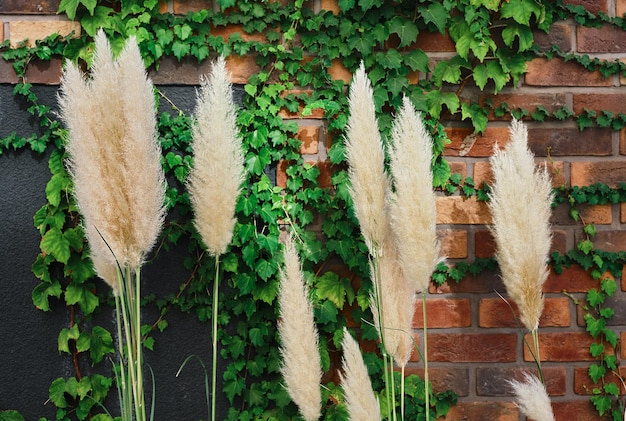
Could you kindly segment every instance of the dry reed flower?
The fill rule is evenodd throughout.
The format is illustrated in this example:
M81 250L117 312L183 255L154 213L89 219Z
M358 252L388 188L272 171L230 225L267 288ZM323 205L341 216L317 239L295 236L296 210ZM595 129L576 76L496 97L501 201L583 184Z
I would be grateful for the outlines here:
M381 420L379 403L377 398L374 394L366 366L365 366L359 346L346 329L344 327L344 335L342 343L343 352L342 373L340 373L340 380L344 392L345 402L350 420L361 421L377 421Z
M509 381L515 396L515 402L525 416L536 421L554 421L554 417L549 397L544 386L536 376L524 372L524 381Z
M233 229L236 222L234 215L236 202L244 179L243 167L244 161L241 142L236 124L237 109L232 98L232 87L224 58L220 57L213 65L209 77L201 81L201 89L197 96L192 145L194 156L194 166L190 172L187 185L195 215L194 223L208 251L213 255L218 256L224 253L232 239Z
M285 267L280 271L279 306L281 319L278 326L282 344L281 349L283 364L281 369L288 393L296 404L305 420L310 421L319 419L321 415L321 393L320 386L322 374L320 357L318 349L318 333L315 326L313 309L308 297L308 289L303 278L297 253L290 237L286 242L284 252Z
M424 126L420 116L415 110L410 100L404 96L402 105L394 122L392 133L393 142L390 151L390 165L395 193L390 206L391 224L397 243L400 263L406 277L418 292L427 290L433 271L439 260L439 246L436 230L436 200L432 185L433 177L431 168L432 154L432 139Z
M115 61L109 43L103 31L99 31L95 38L95 48L90 80L86 79L75 64L68 61L63 75L59 100L61 115L69 130L69 138L66 147L69 154L68 169L74 180L74 195L79 208L92 254L102 260L98 266L104 268L118 265L135 270L141 266L160 233L165 215L164 198L166 185L161 162L161 151L156 130L156 112L152 82L147 77L142 59L135 39L131 37ZM110 284L110 275L105 273L102 277Z
M365 72L364 65L362 62L353 78L349 95L349 116L346 133L346 155L349 166L350 190L356 216L359 221L362 233L371 255L377 257L390 229L389 220L387 213L387 201L390 190L390 181L384 170L384 153L376 118L371 84Z
M549 220L551 212L552 194L550 178L545 168L536 169L534 162L534 157L527 146L527 131L525 125L518 121L513 121L510 129L511 141L502 151L497 149L490 160L494 178L489 204L493 218L492 231L497 244L496 255L507 292L519 308L521 323L532 332L537 330L544 303L542 286L548 275L547 263L551 245L551 233Z

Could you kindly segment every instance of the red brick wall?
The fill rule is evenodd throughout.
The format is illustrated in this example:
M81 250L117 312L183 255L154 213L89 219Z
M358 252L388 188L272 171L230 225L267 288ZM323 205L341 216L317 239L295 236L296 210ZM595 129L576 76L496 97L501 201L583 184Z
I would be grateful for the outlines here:
M509 309L494 291L505 292L497 273L485 272L460 282L431 288L427 301L431 374L436 390L452 389L459 394L459 404L450 411L448 420L519 421L520 415L507 392L506 381L524 369L533 367ZM545 377L558 420L599 420L586 395L591 385L585 370L591 360L588 349L591 338L585 332L579 309L562 291L581 301L595 282L582 268L572 267L559 275L552 273L545 286L546 304L539 335ZM598 128L580 132L573 121L548 120L544 123L528 122L530 145L540 162L547 161L554 176L554 185L583 186L598 182L614 185L626 181L626 129L620 133ZM495 106L505 101L510 108L522 107L532 111L539 103L551 111L566 106L578 113L585 108L626 113L626 79L615 76L605 79L598 73L586 71L576 63L553 60L536 59L528 64L528 72L517 89L507 87L496 97L467 88L467 94L481 101L492 99ZM445 253L452 260L492 256L494 245L487 226L491 218L485 203L457 196L440 196L437 201L438 221ZM477 184L490 178L488 159L495 144L507 142L508 123L492 116L484 135L475 135L456 120L447 123L450 142L444 152L454 172L473 177ZM80 27L54 14L59 2L7 0L0 5L0 38L9 39L14 43L24 38L37 39L57 31L66 34ZM540 45L559 45L562 51L579 52L603 58L626 58L626 33L609 28L579 28L572 22L555 23L550 35L536 34ZM626 206L622 205L586 206L582 211L583 220L596 224L598 232L594 242L597 248L611 251L626 250ZM331 142L319 113L302 118L299 114L284 113L283 117L297 120L301 127L298 136L303 142L301 151L307 161L320 166L324 185L329 183L328 147ZM166 60L152 77L157 84L196 84L199 75L206 72L207 66ZM581 227L569 218L565 206L554 211L554 249L562 253L575 247ZM30 83L58 84L61 62L31 65L26 77ZM419 47L439 58L454 54L454 44L441 35L420 34ZM228 60L234 83L243 84L257 69L251 57L233 57ZM626 0L568 1L612 16L626 13ZM174 0L164 10L181 14L211 4L204 0ZM0 83L15 83L16 79L10 65L0 60ZM613 321L621 338L626 340L626 312L619 310ZM337 0L316 0L311 2L315 9L337 10ZM334 78L348 80L350 76L339 62L335 62L331 72ZM617 307L626 303L626 282L617 281L622 287L613 299ZM421 335L421 312L418 308L415 319L416 335ZM278 183L285 184L284 165L280 165ZM409 371L420 373L419 362L410 363ZM619 357L626 360L626 351L622 346Z

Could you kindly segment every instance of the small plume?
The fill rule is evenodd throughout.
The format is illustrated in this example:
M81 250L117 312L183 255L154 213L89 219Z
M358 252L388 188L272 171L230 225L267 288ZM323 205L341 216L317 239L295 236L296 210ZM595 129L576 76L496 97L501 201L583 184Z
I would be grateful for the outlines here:
M555 421L549 397L544 386L538 378L528 373L524 373L524 381L509 381L515 396L515 402L525 416L531 418L535 421Z
M408 281L420 292L427 290L432 273L439 260L439 246L436 230L436 198L432 187L433 177L431 168L432 154L432 140L421 119L408 98L404 97L402 106L394 122L392 133L393 145L390 151L391 171L395 193L391 202L391 224L398 246L400 264Z
M348 412L350 420L357 421L380 421L381 419L378 399L374 394L369 376L360 351L358 344L344 327L344 335L342 343L343 353L343 358L342 367L343 371L340 375L340 379L344 394L345 402Z
M286 384L286 388L293 401L298 405L300 412L306 421L318 420L321 415L321 393L320 386L322 374L320 357L318 349L318 334L314 321L313 309L308 297L308 289L304 281L300 266L300 262L292 240L289 238L285 245L284 254L285 266L280 273L279 304L280 314L279 331L282 343L281 350L283 364L281 371Z
M502 273L503 281L509 296L518 306L522 323L531 331L537 330L544 303L542 286L548 275L547 263L551 245L550 215L551 211L552 195L550 178L545 168L536 169L533 157L527 146L527 131L525 125L517 120L511 123L511 141L503 151L496 150L490 160L494 178L489 204L493 218L492 230L497 246L496 256Z
M371 255L376 257L386 238L390 229L389 220L387 213L387 201L390 190L390 181L384 170L384 153L376 118L372 87L366 75L363 62L352 79L349 97L349 108L350 116L348 120L346 140L346 154L349 165L350 191L356 216L359 221L362 233Z
M232 239L233 229L236 222L234 215L236 202L241 190L241 186L244 180L244 160L241 142L236 124L237 110L232 98L232 87L224 58L220 57L213 65L209 77L201 81L201 89L197 96L192 145L194 156L194 166L190 172L187 184L195 216L194 224L209 252L215 256L223 255Z
M99 271L118 265L135 270L139 268L156 241L162 227L166 211L164 206L165 180L161 164L161 151L157 135L153 85L147 77L141 56L135 39L131 36L117 60L113 59L111 48L102 29L95 37L95 47L90 79L86 79L76 65L68 61L63 75L59 100L61 116L70 132L66 148L69 155L67 165L74 182L74 196L81 214L92 255L98 260L97 271L110 284L109 270Z

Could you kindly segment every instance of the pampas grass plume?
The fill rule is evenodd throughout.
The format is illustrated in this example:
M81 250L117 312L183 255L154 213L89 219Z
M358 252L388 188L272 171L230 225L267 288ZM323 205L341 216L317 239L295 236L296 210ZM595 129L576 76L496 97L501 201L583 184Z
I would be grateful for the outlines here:
M515 396L515 402L525 416L536 421L554 421L554 417L549 397L544 386L536 376L524 372L524 381L509 381Z
M283 364L281 371L286 384L286 388L293 401L298 405L300 412L306 421L318 420L321 415L321 393L320 386L322 374L320 357L318 349L318 333L315 326L313 309L308 297L308 289L304 281L300 266L300 262L292 238L286 241L284 252L285 265L280 274L279 302L280 314L279 331L282 343L281 350Z
M342 343L343 353L342 373L340 375L341 383L344 393L345 402L350 420L359 421L377 421L381 420L378 398L374 395L370 379L358 344L344 327L344 335Z
M384 153L376 118L371 84L365 72L364 64L362 63L353 78L349 95L349 116L346 133L346 155L349 165L350 191L356 216L359 221L362 233L371 255L376 257L383 243L388 236L388 232L390 228L387 213L387 200L390 189L389 179L384 170Z
M98 273L110 284L110 268L117 265L135 270L141 266L160 233L165 215L164 198L166 185L161 163L161 151L157 135L153 85L147 77L142 59L135 39L131 37L115 61L108 41L102 29L96 34L94 56L90 79L86 79L76 65L68 61L63 75L59 100L61 116L70 132L66 148L69 154L68 169L74 181L74 196L82 216L86 234L92 254L98 261L97 268L108 273Z
M496 150L490 161L493 170L494 180L489 203L493 218L492 230L497 246L496 257L500 266L504 283L508 294L519 308L521 321L528 330L537 331L544 304L542 286L548 275L547 263L551 245L550 219L552 198L551 181L545 168L535 169L534 156L527 147L527 131L525 125L518 121L513 121L510 128L511 140L503 150Z
M194 166L190 172L187 185L195 215L194 224L210 254L218 256L225 252L232 239L232 234L236 220L234 216L235 206L244 179L243 166L244 161L241 143L236 125L236 107L232 98L232 87L224 58L220 57L213 65L209 77L201 81L201 89L197 96L192 145L194 156Z
M390 165L395 193L391 205L391 224L398 246L399 260L405 275L417 291L427 291L432 273L439 260L439 246L436 230L436 200L432 185L433 177L431 168L432 154L432 140L409 99L404 96L402 106L394 122L392 133L393 145L390 151Z

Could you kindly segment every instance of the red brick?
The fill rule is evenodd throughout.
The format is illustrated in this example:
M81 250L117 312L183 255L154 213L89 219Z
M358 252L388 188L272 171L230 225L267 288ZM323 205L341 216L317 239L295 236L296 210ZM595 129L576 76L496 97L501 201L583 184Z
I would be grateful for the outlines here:
M593 14L597 14L599 12L608 13L608 4L607 0L565 0L563 4L570 4L576 6L582 6L588 11Z
M448 390L452 390L460 397L464 397L469 395L469 370L466 368L442 367L429 367L429 380L432 385L433 392L442 392ZM405 375L409 375L413 374L418 376L423 379L424 377L424 369L411 367L410 366L405 369Z
M491 101L493 107L496 108L505 103L510 110L521 109L525 109L531 114L535 112L540 105L551 113L567 105L567 97L565 93L518 94L519 93L500 93L497 95L485 95L481 97L480 102L484 105L487 101ZM491 111L489 118L492 120L510 120L510 116L506 115L497 119Z
M582 26L577 26L577 51L585 53L621 53L626 52L626 33L621 29L613 25L605 25L600 28L594 28Z
M622 155L626 155L626 128L625 128L621 130L620 129L619 149L619 153Z
M588 72L584 67L577 63L572 61L566 62L561 59L556 58L551 60L541 58L537 58L530 61L527 65L527 72L524 78L527 85L534 86L588 86L595 87L612 85L612 81L603 77L599 72Z
M0 83L5 83L14 84L20 82L13 68L11 63L4 60L4 59L0 58Z
M468 243L467 236L467 231L463 230L456 230L442 229L437 231L438 236L441 248L441 255L453 259L463 259L468 257L467 248Z
M318 154L318 146L319 132L320 126L300 126L296 135L296 138L302 142L300 149L300 154Z
M567 232L563 230L554 230L553 228L552 235L552 247L551 252L555 251L561 254L565 254L567 251Z
M454 43L446 32L446 34L442 34L438 32L420 31L414 46L421 49L426 52L455 52L456 48Z
M575 94L573 97L573 108L575 113L578 114L583 113L585 108L590 110L599 111L608 111L617 114L622 113L626 113L626 93L621 93L619 94Z
M464 179L467 175L467 164L466 162L456 161L448 161L449 166L452 174L460 174Z
M327 161L320 162L318 161L307 161L303 164L308 165L317 166L320 172L317 180L320 187L324 188L328 188L332 187L332 175L334 171L333 165ZM277 165L276 185L285 189L288 177L286 171L289 165L288 161L282 160Z
M602 160L604 161L582 162L572 162L570 165L570 181L572 186L586 186L598 183L607 184L615 188L626 179L626 160Z
M210 73L213 60L209 59L199 63L195 59L185 58L179 61L172 57L164 57L160 62L158 70L151 68L148 72L150 77L155 84L178 85L199 85L201 76ZM258 73L259 68L256 64L254 55L239 56L235 54L226 57L226 67L231 76L231 82L234 84L246 84L251 75Z
M538 30L533 32L534 38L534 42L538 45L540 50L547 51L551 49L555 45L559 47L560 51L567 52L571 51L573 49L572 36L572 26L566 23L558 22L551 25L548 33Z
M436 198L437 218L437 224L487 224L491 223L491 215L487 203L483 201L478 201L474 196L470 197L456 196L440 196Z
M173 0L173 13L181 15L191 12L196 12L207 9L211 5L208 5L206 0Z
M436 362L452 362L456 363L469 362L514 362L516 359L517 335L500 333L490 334L470 334L434 333L428 332L428 355L429 361Z
M3 0L0 4L0 14L46 14L53 15L57 12L60 0L41 0L37 1L17 0Z
M608 252L612 252L617 253L626 250L626 231L598 231L595 236L592 240L595 248Z
M211 27L210 34L214 36L221 37L226 41L234 34L240 34L242 41L250 41L267 42L267 39L264 33L246 33L241 25L230 24L226 26L215 26ZM203 1L201 0L193 0L196 1Z
M550 272L548 278L544 284L543 289L543 293L561 293L566 290L569 293L582 292L586 293L590 289L598 285L597 281L593 279L589 272L585 271L580 265L572 265L571 267L562 269L564 270L560 275L553 271Z
M321 10L331 11L332 13L337 14L341 11L340 10L339 5L337 0L322 0L320 1L321 5Z
M557 161L545 160L541 161L537 160L537 167L541 167L545 166L550 174L553 187L565 186L564 163L561 161ZM489 161L479 161L474 164L474 173L473 177L475 186L480 186L484 182L488 184L493 184L493 176Z
M74 37L79 37L81 33L81 28L80 23L76 21L58 20L43 20L19 21L9 21L9 37L11 41L11 46L14 47L19 43L26 40L29 47L33 47L36 40L41 40L53 34L58 33L63 36L67 36L74 31Z
M456 299L437 298L433 299L427 299L426 304L428 328L446 328L469 327L471 324L471 307L469 299ZM423 328L422 300L418 299L416 303L416 308L413 320L413 326L416 328Z
M508 300L508 304L503 299L499 298L484 298L479 300L479 311L478 315L480 327L488 328L509 327L518 327L519 313L516 305L512 300ZM540 321L539 327L569 327L571 318L570 311L570 300L567 298L546 298L543 312Z
M626 203L621 203L620 206L620 221L622 224L626 223Z
M626 0L616 0L616 16L619 17L623 17L626 12Z
M619 349L620 349L620 358L622 359L626 359L626 346L621 345ZM620 335L620 344L626 344L626 332L622 332Z
M49 60L43 60L35 59L30 62L27 68L24 76L25 80L30 83L50 85L59 85L62 74L62 60L58 58L53 58ZM9 83L13 84L19 81L15 72L11 64L1 59L0 60L0 83Z
M474 233L474 238L475 242L474 246L475 252L475 256L478 258L487 258L495 256L496 246L495 240L489 230L479 230Z
M304 107L302 104L297 112L292 112L286 109L281 109L279 112L279 116L285 119L299 119L303 118L312 119L320 119L324 118L324 110L317 108L312 110L311 114L304 116L302 115L302 111ZM310 95L312 91L308 90L291 90L283 93L282 95L286 96L292 94L298 96L304 94Z
M451 407L448 413L443 419L443 421L472 421L476 420L503 421L519 421L519 411L514 403L510 402L489 402L481 401L479 402L459 402Z
M346 85L350 83L352 79L352 72L350 72L348 68L345 67L340 59L333 59L330 66L327 71L333 80L343 80Z
M609 204L605 205L597 205L593 206L587 205L581 205L577 206L581 220L587 223L591 223L600 225L605 224L611 224L612 220L612 205ZM580 221L576 221L569 216L570 207L569 204L559 204L552 212L551 223L557 225L580 225Z
M225 60L227 69L231 75L231 80L233 84L246 84L251 76L258 73L260 69L256 63L256 59L254 55L250 54L239 56L235 54L231 54Z
M548 333L540 331L538 336L541 361L560 362L591 361L596 359L590 355L589 346L595 341L587 332L576 332ZM529 362L534 361L529 351L528 347L524 346L524 360ZM526 340L531 345L532 341L530 334L526 334Z
M483 134L475 134L472 128L445 128L446 133L451 142L445 146L444 155L449 156L486 157L492 156L495 145L502 147L508 143L510 135L508 127L488 127Z
M529 128L529 147L536 156L606 156L612 154L612 130L608 128L594 128L588 129L583 132L575 128Z
M431 285L428 291L432 294L461 293L491 293L495 290L503 291L504 287L499 272L486 270L475 276L469 275L463 278L461 281L457 283L453 281L443 283L442 285Z
M532 372L536 376L538 375L537 370L518 367L480 367L476 369L476 387L478 396L512 396L511 386L507 383L511 380L524 381L524 373ZM565 367L543 367L542 370L547 391L550 396L562 396L566 394L566 371Z
M606 326L626 326L626 297L620 294L616 294L614 297L606 297L604 303L604 307L611 307L614 311L614 315L610 319L606 320ZM577 315L577 324L580 326L586 326L584 318L585 314L589 313L589 309L585 309L584 307L587 303L585 298L580 298L576 307ZM608 273L606 273L603 279L616 279ZM597 285L595 289L599 289Z
M589 399L585 397L585 399L574 401L558 401L552 402L552 406L555 417L556 420L561 421L573 420L588 421L606 421L607 417L600 416Z

